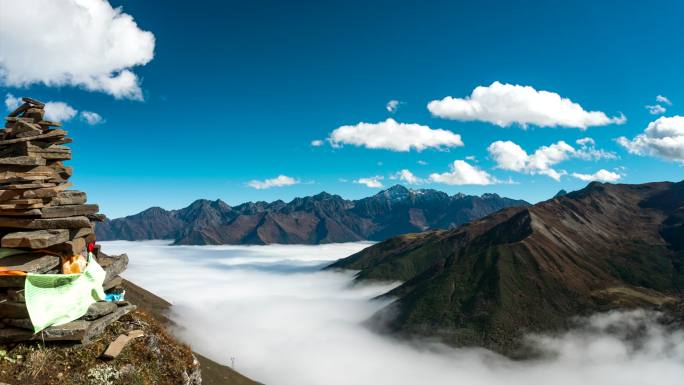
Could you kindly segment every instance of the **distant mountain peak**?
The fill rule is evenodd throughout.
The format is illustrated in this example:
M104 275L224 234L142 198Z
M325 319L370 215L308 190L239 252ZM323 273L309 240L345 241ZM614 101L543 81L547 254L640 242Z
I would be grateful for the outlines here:
M422 231L431 228L447 228L454 227L503 208L528 203L499 197L489 199L473 196L466 200L460 200L440 191L429 189L414 190L397 184L372 196L354 201L324 191L313 196L297 197L287 203L280 200L272 202L248 202L232 207L220 200L198 199L184 209L168 211L159 208L149 209L140 214L112 220L96 227L98 240L117 239L137 240L152 239L175 239L176 244L245 244L290 243L311 244L365 240L382 240L399 234Z
M313 196L313 198L320 199L328 199L333 197L333 195L325 191L323 191Z
M496 199L501 198L498 194L494 193L485 193L481 195L481 198L486 199Z
M379 194L387 193L392 194L407 194L411 192L412 190L400 184L396 184L380 192Z

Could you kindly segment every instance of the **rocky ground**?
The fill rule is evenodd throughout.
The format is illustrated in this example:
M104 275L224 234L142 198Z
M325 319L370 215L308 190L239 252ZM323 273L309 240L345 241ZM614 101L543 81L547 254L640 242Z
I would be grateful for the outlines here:
M170 305L162 299L129 282L124 282L129 300L137 304L139 309L116 320L99 336L86 346L36 342L5 345L0 346L0 382L15 385L113 385L117 384L182 385L255 385L259 384L227 367L216 363L192 351L190 347L177 341L165 328L169 321L164 315ZM102 359L102 354L110 343L120 335L132 330L142 330L145 335L130 342L115 360Z

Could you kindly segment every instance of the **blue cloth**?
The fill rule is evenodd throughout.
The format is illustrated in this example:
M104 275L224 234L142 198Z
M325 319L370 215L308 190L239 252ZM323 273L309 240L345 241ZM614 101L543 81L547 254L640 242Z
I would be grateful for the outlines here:
M120 292L122 293L112 293L106 294L105 299L107 301L112 302L119 301L123 301L124 299L125 292Z

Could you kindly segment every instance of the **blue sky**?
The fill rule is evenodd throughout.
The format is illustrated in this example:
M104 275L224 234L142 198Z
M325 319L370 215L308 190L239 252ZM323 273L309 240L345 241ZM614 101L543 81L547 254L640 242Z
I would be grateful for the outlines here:
M503 2L409 1L211 1L192 2L110 1L121 12L109 11L104 0L87 0L95 22L115 27L83 37L83 8L63 6L43 11L60 25L37 30L33 45L26 44L24 35L3 33L0 43L0 93L66 103L75 110L97 112L104 121L91 126L78 114L64 123L74 140L73 182L110 217L132 214L151 206L181 208L198 198L222 199L232 205L246 201L285 199L326 191L354 199L380 191L355 181L373 177L385 187L404 181L391 178L403 169L415 176L413 187L474 194L493 192L534 202L548 198L561 189L579 189L601 169L625 183L684 179L683 128L679 120L660 120L648 136L644 129L658 119L684 116L684 7L682 2L593 1L566 3L533 0L510 5ZM497 111L512 98L532 109L550 100L548 110L558 107L552 99L538 97L540 91L549 91L580 105L579 118L561 110L542 128L534 110ZM513 160L490 147L496 141L513 142L531 156L539 147L563 142L573 150L560 148L561 162L539 164L539 157ZM377 123L388 120L425 127L403 138L379 138L390 145L373 149L362 144L378 139ZM474 100L486 111L468 114L449 105L445 114L428 110L427 104L450 96L470 105ZM436 146L397 152L397 145L420 142L420 133L438 136ZM23 16L8 1L0 5L1 23L9 27ZM258 189L249 186L250 181L264 181L281 175L296 184ZM333 143L326 140L340 126L353 126L351 134ZM442 141L447 133L435 134L438 128L460 135L462 147ZM110 81L124 70L134 74L134 84ZM39 46L55 40L68 48L56 53ZM492 116L514 119L507 127L491 123ZM652 115L645 105L659 105L667 111ZM674 145L666 149L657 145L664 134ZM449 169L455 160L467 164L468 169ZM471 94L478 85L484 87L482 100ZM389 100L400 101L395 112L386 110ZM583 148L576 140L593 138ZM495 93L499 81L505 95ZM310 145L313 140L323 140L322 146ZM42 63L33 70L27 63ZM615 142L625 136L625 146Z

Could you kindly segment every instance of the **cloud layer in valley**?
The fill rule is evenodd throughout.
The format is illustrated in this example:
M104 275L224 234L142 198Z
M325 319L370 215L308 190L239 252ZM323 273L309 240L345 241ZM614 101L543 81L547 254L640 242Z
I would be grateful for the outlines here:
M347 125L339 127L333 131L328 139L332 146L337 147L344 145L351 145L373 149L384 149L401 152L407 152L413 150L421 151L430 148L443 149L451 147L460 147L464 145L459 135L445 129L434 129L424 125L402 123L390 118L378 123L366 123L362 122L355 125Z
M125 13L119 8L114 8L105 0L23 0L19 1L3 1L0 16L0 35L2 39L0 46L0 84L15 87L23 87L38 83L50 86L76 86L91 91L105 92L117 98L144 99L138 76L132 71L135 66L146 65L154 56L155 39L153 34L139 28L131 15Z
M611 117L600 111L587 111L580 105L567 98L562 97L557 93L536 89L530 86L507 84L496 81L488 86L477 86L468 97L458 98L448 96L440 100L433 100L428 105L428 110L435 116L448 119L467 121L481 121L505 127L515 124L525 127L532 125L543 127L552 127L557 126L584 129L593 126L599 126L625 123L626 119L623 115Z
M223 364L229 364L234 356L236 369L266 384L295 385L414 385L418 384L451 385L458 383L473 385L527 385L537 383L568 385L600 384L605 385L676 385L684 378L684 333L669 332L654 324L650 312L612 313L591 318L571 332L555 336L531 336L536 346L548 352L548 358L526 362L514 362L480 349L455 349L433 342L415 340L404 342L375 334L361 324L388 302L371 300L396 284L351 285L352 274L318 270L332 260L349 255L368 245L355 243L314 246L165 246L163 242L147 242L102 242L107 253L127 252L132 260L124 276L172 302L174 306L171 316L178 325L177 334L196 350ZM642 332L638 345L625 342L623 330L636 328Z

